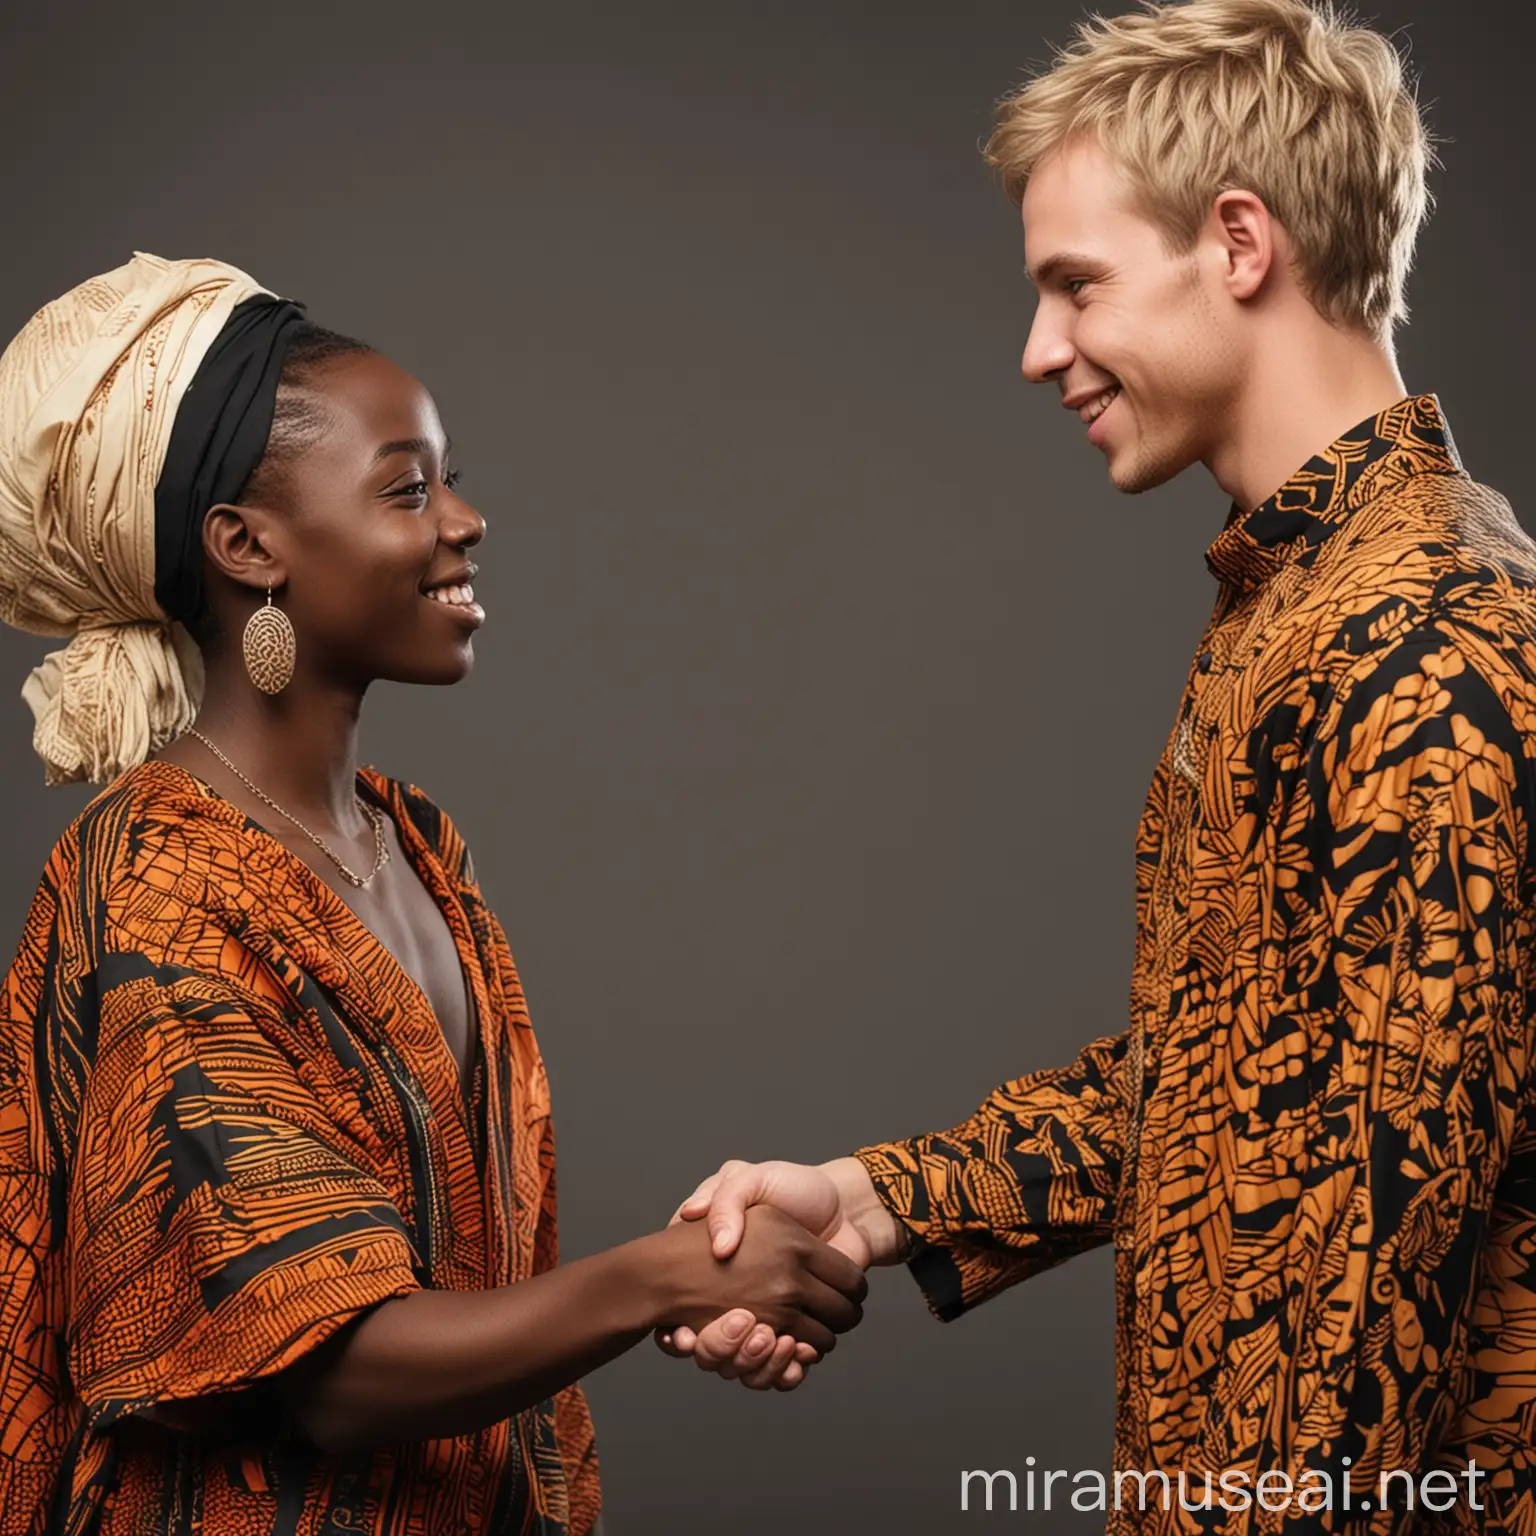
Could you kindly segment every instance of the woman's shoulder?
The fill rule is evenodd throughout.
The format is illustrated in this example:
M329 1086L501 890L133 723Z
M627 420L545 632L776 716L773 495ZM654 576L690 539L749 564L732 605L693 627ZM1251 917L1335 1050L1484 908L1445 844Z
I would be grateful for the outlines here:
M180 868L195 864L240 866L240 856L235 847L245 818L184 769L162 760L150 760L125 771L99 792L77 815L55 846L50 866L57 874L62 867L78 872L80 877L99 888L129 870L141 875L156 864L172 864ZM219 850L229 843L227 862Z
M167 830L203 822L211 812L217 820L218 796L186 770L165 760L153 759L130 768L107 785L83 808L72 825L72 830L116 837L132 833L141 834L151 826Z
M188 773L164 762L151 761L129 769L97 793L56 840L33 898L18 961L45 968L49 946L76 947L78 964L105 924L119 936L144 937L146 953L156 932L171 930L192 905L222 909L220 890L238 886L247 867L225 813L234 811Z

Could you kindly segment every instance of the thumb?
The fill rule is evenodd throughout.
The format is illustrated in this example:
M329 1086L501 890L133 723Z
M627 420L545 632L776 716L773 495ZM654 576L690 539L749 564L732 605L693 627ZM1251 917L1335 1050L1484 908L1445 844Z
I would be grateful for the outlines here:
M763 1198L761 1173L755 1169L725 1178L715 1192L709 1208L707 1224L714 1256L722 1260L729 1258L737 1249L744 1231L746 1208Z
M721 1181L722 1175L718 1172L701 1183L691 1195L678 1207L669 1224L675 1224L680 1221L692 1221L701 1218L708 1212L715 1191Z

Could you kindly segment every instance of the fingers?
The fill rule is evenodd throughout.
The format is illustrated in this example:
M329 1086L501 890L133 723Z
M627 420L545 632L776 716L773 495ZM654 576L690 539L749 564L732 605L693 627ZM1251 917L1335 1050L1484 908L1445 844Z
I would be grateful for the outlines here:
M704 1180L673 1214L669 1225L709 1217L708 1226L714 1255L720 1259L729 1258L736 1250L741 1238L746 1207L763 1199L763 1179L753 1165L737 1160L727 1160L715 1174Z
M707 1213L714 1191L724 1176L724 1168L701 1183L689 1197L674 1212L669 1225L685 1220L695 1220Z
M684 1325L674 1329L657 1328L653 1333L653 1339L656 1345L663 1353L675 1358L687 1358L692 1355L696 1335Z
M774 1385L774 1389L780 1391L791 1391L805 1380L807 1367L797 1359L791 1359L784 1369L782 1375Z
M719 1373L724 1380L745 1379L770 1361L777 1348L775 1333L765 1324L758 1323L752 1328L740 1344L734 1357L721 1365Z
M789 1334L775 1336L766 1324L754 1324L735 1345L724 1337L724 1330L716 1330L716 1337L710 1337L710 1328L701 1337L704 1341L695 1356L697 1364L727 1380L738 1380L751 1391L791 1390L804 1380L809 1364L821 1358L816 1350Z
M759 1324L746 1309L738 1309L717 1319L699 1335L683 1324L674 1329L655 1329L654 1338L659 1349L675 1358L693 1357L700 1368L738 1381L753 1391L792 1390L804 1381L809 1366L822 1359L818 1349L791 1334L776 1335L764 1324Z
M753 1369L743 1369L739 1378L744 1386L755 1391L768 1390L780 1386L785 1370L796 1364L795 1357L798 1342L790 1335L782 1335L775 1339L770 1336L770 1346L763 1361Z
M734 1309L711 1322L695 1337L693 1357L700 1368L724 1374L726 1366L734 1363L738 1350L757 1326L757 1321L753 1314L743 1309Z
M738 1159L733 1159L725 1161L716 1173L705 1180L679 1208L674 1219L694 1220L706 1215L715 1192L723 1181L749 1168L750 1164Z
M808 1312L790 1312L784 1322L784 1331L811 1347L821 1356L829 1355L836 1346L836 1333ZM844 1298L838 1297L844 1307L849 1305Z
M807 1276L800 1293L800 1308L835 1334L851 1331L862 1319L862 1307L840 1290L824 1284L812 1276ZM815 1345L817 1341L797 1328L789 1328L797 1337Z
M815 1244L806 1255L806 1267L810 1272L827 1285L841 1292L853 1303L860 1304L866 1299L868 1292L868 1280L862 1268L840 1251L826 1244Z

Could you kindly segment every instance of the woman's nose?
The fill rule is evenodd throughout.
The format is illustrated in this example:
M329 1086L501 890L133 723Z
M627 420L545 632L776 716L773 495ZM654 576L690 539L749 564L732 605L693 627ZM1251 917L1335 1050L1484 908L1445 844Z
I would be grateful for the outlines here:
M482 515L467 503L455 496L451 507L445 514L439 531L444 542L459 547L466 548L477 544L485 537L486 523Z

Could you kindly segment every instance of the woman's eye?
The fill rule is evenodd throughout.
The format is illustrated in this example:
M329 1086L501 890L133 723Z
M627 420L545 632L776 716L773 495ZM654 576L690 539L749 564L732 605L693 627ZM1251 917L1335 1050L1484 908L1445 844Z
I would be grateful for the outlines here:
M455 469L446 472L443 478L444 487L451 491L457 490L462 478L461 471Z
M425 481L415 481L400 487L392 494L398 497L418 499L424 497L428 494L429 488Z

